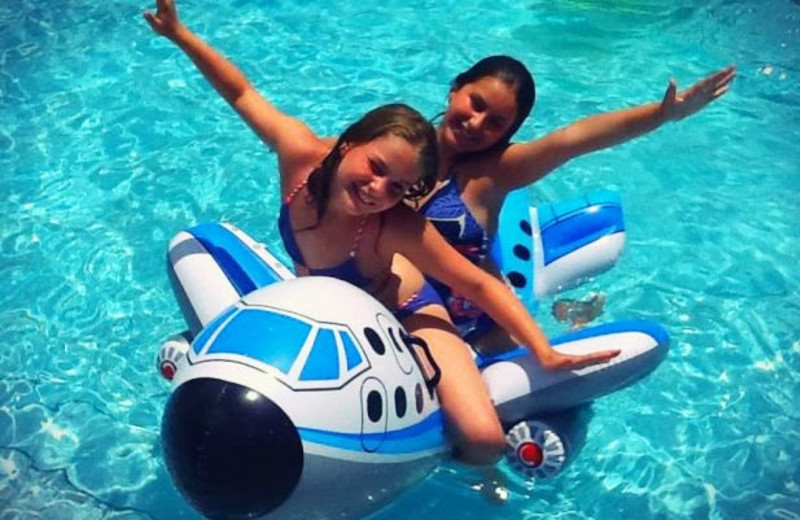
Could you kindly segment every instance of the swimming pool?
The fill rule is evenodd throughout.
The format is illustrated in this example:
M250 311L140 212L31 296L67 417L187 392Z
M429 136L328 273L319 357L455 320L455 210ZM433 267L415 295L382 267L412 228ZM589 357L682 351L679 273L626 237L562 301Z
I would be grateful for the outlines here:
M671 332L674 346L666 363L645 382L596 403L585 450L560 478L513 492L504 507L489 505L470 486L475 479L469 471L448 465L375 517L382 520L431 517L457 511L461 518L800 519L800 273L796 268L800 250L800 5L789 1L595 1L463 2L213 2L201 0L179 6L186 22L237 62L273 102L328 135L376 104L402 99L432 116L443 108L449 79L477 58L494 53L510 53L528 64L537 78L538 104L519 136L527 139L591 113L660 98L671 75L685 86L716 68L736 62L740 74L731 92L699 115L637 141L571 162L531 190L534 201L552 200L603 187L621 192L626 210L629 243L619 266L573 294L602 289L609 299L601 321L642 317L663 323ZM184 327L164 273L166 242L176 231L201 221L228 219L271 245L279 244L275 219L279 199L274 159L174 48L154 37L140 15L145 5L55 1L44 4L27 0L0 7L0 276L0 519L197 519L173 488L163 466L158 439L160 417L168 391L153 369L154 350L166 336ZM542 315L547 332L562 333L562 325Z

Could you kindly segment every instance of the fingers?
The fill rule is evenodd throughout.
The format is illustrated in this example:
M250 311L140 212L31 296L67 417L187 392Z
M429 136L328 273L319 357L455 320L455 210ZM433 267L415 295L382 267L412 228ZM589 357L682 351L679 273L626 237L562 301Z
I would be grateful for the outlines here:
M143 12L143 16L147 22L153 30L156 30L157 24L156 20L154 16L151 12L147 11Z
M620 354L620 350L614 350L612 351L603 351L590 354L583 356L578 360L578 365L574 368L581 368L593 365L607 362L616 357Z
M735 67L731 65L711 75L708 79L718 83L727 83L731 81L735 77L736 71Z
M698 82L698 84L712 84L720 81L720 80L731 73L730 67L728 67L715 72L705 77Z
M681 119L693 114L700 110L710 102L721 96L727 92L736 74L736 70L734 66L729 66L714 73L694 84L693 86L677 95L677 100L681 106L677 110L675 119Z
M607 362L621 354L621 350L617 349L618 350L610 350L596 353L592 355L594 361L599 362Z
M619 350L607 350L578 356L562 355L559 360L554 363L550 368L545 368L549 370L563 371L580 369L586 367L607 362L618 356L622 352Z
M731 83L736 75L735 67L730 66L715 73L698 83L698 86L705 92L715 92Z
M715 99L721 96L726 93L729 89L729 85L726 84L725 86L719 88L712 93L711 98Z
M718 98L727 92L736 74L735 68L731 66L715 74L704 80L700 91L707 97L709 101Z
M736 69L732 67L726 69L727 73L721 76L716 83L716 87L715 91L723 88L727 89L727 88L732 82L736 75Z
M157 0L157 7L159 13L168 13L174 16L176 12L176 8L174 2L171 0Z
M162 34L161 20L159 20L157 16L152 13L148 11L144 11L143 15L145 19L150 26L152 30L158 34Z

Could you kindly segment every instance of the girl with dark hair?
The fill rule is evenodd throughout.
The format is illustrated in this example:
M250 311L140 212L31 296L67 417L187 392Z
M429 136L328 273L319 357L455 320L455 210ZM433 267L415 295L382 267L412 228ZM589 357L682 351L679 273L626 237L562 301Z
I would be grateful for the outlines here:
M366 290L395 312L407 330L426 341L442 372L437 391L459 459L477 465L493 464L506 448L503 430L467 345L459 338L439 297L427 284L419 270L465 294L508 331L526 343L546 370L567 370L606 361L617 355L618 351L599 352L585 356L567 356L554 351L534 320L504 284L466 260L425 219L400 202L405 196L414 198L427 194L437 175L436 133L431 125L418 112L404 105L387 105L373 110L352 125L336 140L320 138L302 122L278 110L257 92L239 69L180 23L172 0L158 0L156 13L145 12L145 17L155 32L173 41L194 63L223 98L240 114L254 132L278 154L282 201L278 228L299 274L326 275L342 279Z
M535 85L532 76L522 62L507 56L490 56L479 61L456 77L451 84L447 107L437 129L439 157L438 182L433 192L419 205L419 210L440 232L445 238L475 264L498 276L498 270L487 257L490 238L495 234L500 210L509 191L532 184L571 159L627 141L652 131L665 123L690 116L727 91L735 75L734 67L724 68L679 93L671 80L662 101L587 117L543 137L521 143L510 143L511 138L529 114L535 101ZM445 301L454 322L463 336L487 353L510 346L513 342L486 314L472 304L467 296L443 283L432 281Z

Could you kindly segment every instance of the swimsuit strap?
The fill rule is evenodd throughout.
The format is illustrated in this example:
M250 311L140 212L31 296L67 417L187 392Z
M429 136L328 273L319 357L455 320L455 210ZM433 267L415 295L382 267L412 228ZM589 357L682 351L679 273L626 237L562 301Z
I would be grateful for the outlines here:
M351 258L355 258L367 221L369 215L364 215L360 222L350 251L347 255ZM298 193L306 187L308 183L308 178L300 183L285 197L284 202L287 206L291 203Z
M366 224L368 215L364 215L361 220L357 229L351 250L349 254L350 258L355 258Z
M308 182L308 178L300 183L285 197L284 202L287 205L291 203L294 198L301 190L305 188Z
M398 310L403 310L420 295L420 291L417 291L413 293L413 294L403 301L399 303L398 308Z

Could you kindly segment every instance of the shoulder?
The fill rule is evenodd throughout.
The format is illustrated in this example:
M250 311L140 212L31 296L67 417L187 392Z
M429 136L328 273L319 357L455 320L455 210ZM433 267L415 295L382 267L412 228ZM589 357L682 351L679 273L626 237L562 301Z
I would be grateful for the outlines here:
M299 140L278 153L278 159L282 182L284 190L292 190L298 184L306 180L308 176L322 161L331 148L326 144L324 140L316 138L308 138Z
M319 154L320 150L329 149L330 145L327 143L327 139L317 136L312 130L299 120L294 119L290 119L286 126L280 138L271 146L280 159L301 160Z
M402 202L387 210L382 213L382 224L384 227L384 232L388 232L390 237L399 238L405 235L421 233L425 225L426 220L412 208Z

